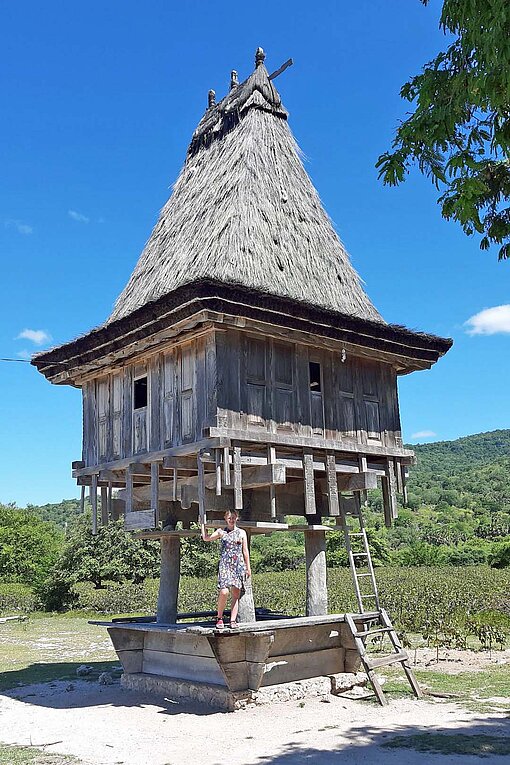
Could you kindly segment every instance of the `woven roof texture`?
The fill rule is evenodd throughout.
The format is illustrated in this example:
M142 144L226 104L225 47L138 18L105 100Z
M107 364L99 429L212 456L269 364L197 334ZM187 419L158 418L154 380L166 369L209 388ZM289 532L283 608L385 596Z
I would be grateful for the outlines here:
M244 83L234 85L225 98L209 107L194 133L183 169L132 274L107 323L126 317L139 308L186 284L206 279L242 286L365 319L383 322L382 318L370 301L302 163L299 150L289 128L285 109L263 63L263 56L258 55L256 69Z

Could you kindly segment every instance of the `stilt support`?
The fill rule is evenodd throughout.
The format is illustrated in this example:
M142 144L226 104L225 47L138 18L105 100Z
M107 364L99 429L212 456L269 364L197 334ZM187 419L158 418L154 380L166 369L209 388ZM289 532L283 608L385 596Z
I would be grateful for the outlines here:
M177 620L177 610L179 586L180 574L180 537L166 537L161 539L161 566L160 583L157 608L157 622L167 624L175 624Z
M327 576L326 571L326 539L324 531L305 531L304 535L305 539L306 573L306 616L315 616L328 614Z

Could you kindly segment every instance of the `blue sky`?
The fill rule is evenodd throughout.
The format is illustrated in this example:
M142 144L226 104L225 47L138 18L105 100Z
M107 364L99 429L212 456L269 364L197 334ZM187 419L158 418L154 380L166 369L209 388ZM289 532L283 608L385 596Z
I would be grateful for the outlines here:
M306 166L375 305L388 321L454 338L454 348L433 369L400 379L400 397L404 436L407 441L442 440L510 426L508 395L510 332L468 334L466 322L481 311L510 304L510 263L497 263L497 252L481 253L476 239L467 239L455 224L442 221L432 185L415 171L399 189L383 188L373 165L389 145L398 119L404 117L406 105L399 98L399 87L446 43L438 27L440 3L435 0L425 9L418 0L361 0L357 1L224 3L115 0L85 3L19 0L1 6L0 86L1 110L0 254L2 263L0 357L18 358L73 338L104 321L129 276L183 162L190 137L205 108L208 89L215 88L219 99L227 91L231 68L243 79L252 71L255 47L264 46L270 71L292 56L295 62L276 82L290 116L290 124L306 158ZM70 462L81 457L81 392L51 385L27 363L0 363L0 502L44 503L78 495L70 474ZM482 317L477 329L510 329L504 308Z

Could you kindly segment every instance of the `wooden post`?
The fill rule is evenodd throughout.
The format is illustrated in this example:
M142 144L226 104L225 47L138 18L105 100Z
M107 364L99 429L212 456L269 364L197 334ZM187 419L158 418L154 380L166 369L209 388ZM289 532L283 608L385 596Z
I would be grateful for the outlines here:
M241 458L241 448L236 446L235 446L233 450L234 485L234 508L237 510L243 510L242 485Z
M198 494L199 516L199 524L205 524L207 520L206 518L205 499L205 483L204 474L203 453L201 450L197 456L198 484Z
M161 563L160 582L157 609L157 622L165 624L175 624L177 620L177 614L180 573L180 538L176 536L161 537Z
M112 492L113 492L112 481L108 482L107 493L107 509L108 517L109 519L113 519L113 508L112 501L113 497Z
M159 525L159 462L151 462L151 508L154 512L154 524L157 529Z
M109 516L108 515L108 487L101 487L101 525L104 526L108 525Z
M91 507L92 513L92 534L97 534L97 487L98 479L97 474L93 474L91 479L90 496Z
M243 589L242 588L239 603L239 621L242 623L251 623L256 621L255 609L252 586L252 580L250 578L245 581ZM248 546L250 549L251 536L249 531L247 531Z
M269 485L270 507L270 515L272 519L276 519L277 514L276 503L276 490L274 484ZM275 446L269 445L267 455L268 465L275 464L276 462L276 451Z
M305 452L303 455L304 490L305 498L305 513L307 516L316 514L316 508L315 491L314 478L313 455L310 453Z
M304 531L305 543L306 571L306 615L311 616L326 615L328 611L327 576L326 573L326 542L325 531Z
M80 505L80 512L83 514L85 510L85 492L86 488L85 485L81 485Z

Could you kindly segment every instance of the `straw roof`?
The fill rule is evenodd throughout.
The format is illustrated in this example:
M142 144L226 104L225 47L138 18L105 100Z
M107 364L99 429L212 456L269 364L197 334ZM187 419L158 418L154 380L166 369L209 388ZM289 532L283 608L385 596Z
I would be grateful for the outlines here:
M187 284L207 280L245 287L265 293L336 311L346 315L379 322L383 320L366 295L315 189L302 164L299 150L289 128L285 109L263 63L264 53L258 49L255 72L241 85L234 81L229 94L216 105L210 93L210 105L194 133L182 171L127 285L119 297L107 324L125 318L138 309Z

